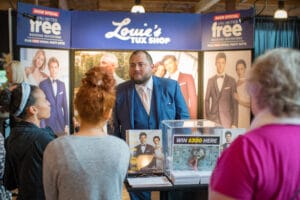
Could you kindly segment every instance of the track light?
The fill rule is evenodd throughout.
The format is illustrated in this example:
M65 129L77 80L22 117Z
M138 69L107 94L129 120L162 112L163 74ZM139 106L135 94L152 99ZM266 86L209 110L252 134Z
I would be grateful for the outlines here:
M285 10L284 9L284 0L279 0L278 3L278 9L275 11L274 16L275 19L287 19L288 17L287 11Z
M144 8L141 4L141 0L135 0L135 5L131 8L131 12L134 13L145 13L145 9Z

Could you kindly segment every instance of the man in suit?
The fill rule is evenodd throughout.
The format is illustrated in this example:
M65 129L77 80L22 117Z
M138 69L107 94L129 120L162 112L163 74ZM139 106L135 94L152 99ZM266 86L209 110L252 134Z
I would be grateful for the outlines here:
M63 133L68 133L69 116L67 100L66 91L64 82L61 81L56 78L58 78L59 68L59 63L56 57L51 57L48 62L48 67L50 75L47 79L41 82L39 86L44 92L46 96L46 98L49 102L51 107L51 114L49 118L45 120L45 125L51 127L52 130L58 135L65 134Z
M222 144L222 150L224 150L229 147L232 141L232 133L230 131L226 131L225 134L225 140L226 140L224 144Z
M138 155L146 154L153 155L154 153L154 147L152 145L148 144L147 143L147 134L145 132L141 132L139 136L140 144L136 146L135 147L135 156L140 156Z
M176 80L177 80L179 84L186 103L188 107L191 119L197 119L197 97L195 83L193 76L190 74L183 73L178 70L178 63L176 57L173 55L166 55L162 60L162 62L166 69L171 79Z
M129 73L131 80L125 82L117 86L117 98L113 113L112 129L108 129L110 133L124 139L126 130L131 129L161 129L161 120L189 119L189 115L187 107L179 86L177 82L173 80L152 76L153 60L147 51L137 50L132 53L129 60ZM131 199L151 199L151 195L150 192L129 192ZM144 100L143 96L148 97Z
M238 102L235 100L234 95L237 91L235 79L225 73L226 57L225 53L219 52L216 57L215 63L217 71L217 74L212 77L208 80L205 98L205 118L209 120L213 121L221 125L226 128L232 128L237 127L238 117Z
M140 144L139 144L133 148L135 148L134 152L134 156L138 158L138 156L143 155L153 155L153 157L155 153L154 151L154 147L152 145L148 144L147 143L147 134L145 132L141 132L139 135ZM153 160L146 166L144 166L142 167L146 169L150 168L155 167L155 159L151 159Z

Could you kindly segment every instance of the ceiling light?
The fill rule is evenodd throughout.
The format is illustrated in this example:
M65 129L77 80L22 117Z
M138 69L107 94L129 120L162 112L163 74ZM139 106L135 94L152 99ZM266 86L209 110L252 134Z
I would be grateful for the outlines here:
M284 2L283 0L279 0L278 3L278 9L275 11L274 16L275 19L287 19L288 17L287 11L285 10L284 9Z
M131 12L134 13L145 13L145 11L144 7L140 4L141 2L141 0L135 0L135 5L131 8Z

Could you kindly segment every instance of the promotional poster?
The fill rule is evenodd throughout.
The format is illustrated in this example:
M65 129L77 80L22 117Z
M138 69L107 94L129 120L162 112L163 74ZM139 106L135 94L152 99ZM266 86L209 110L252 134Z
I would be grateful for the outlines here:
M239 11L235 11L213 14L207 14L203 15L201 23L202 27L202 50L239 49L248 49L253 48L254 34L254 22L253 18L254 14L253 8L248 10Z
M71 29L71 16L70 12L65 10L46 7L28 4L22 3L18 3L18 9L17 30L18 28L17 37L17 44L24 46L31 46L53 48L70 48L70 44L71 38L70 39Z
M41 123L41 127L45 127L48 126L58 135L69 133L69 52L65 50L35 49L36 48L21 48L20 51L21 62L24 67L24 71L26 76L27 82L32 85L35 85L41 88L45 94L47 99L50 104L51 108L51 114L49 118L42 121Z
M251 66L251 50L241 50L239 51L216 51L204 52L203 72L204 110L204 118L215 122L222 125L225 128L248 128L250 124L250 119L251 115L250 110L250 97L246 89L246 74Z
M154 63L153 72L155 76L166 78L170 78L178 81L182 93L184 97L190 113L191 119L197 119L198 93L198 53L194 52L168 51L149 51ZM74 85L75 87L74 91L75 93L80 84L82 78L87 70L95 66L100 66L100 59L105 55L109 54L113 54L118 61L118 63L114 70L115 79L120 81L119 83L130 79L128 72L129 70L129 58L132 51L75 51L75 57L74 61L75 73Z

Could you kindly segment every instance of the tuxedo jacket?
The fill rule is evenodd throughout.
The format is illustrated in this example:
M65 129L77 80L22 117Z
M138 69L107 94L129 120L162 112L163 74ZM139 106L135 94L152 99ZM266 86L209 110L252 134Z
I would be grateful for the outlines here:
M229 128L233 125L237 127L238 117L238 102L234 98L234 94L237 91L236 86L236 81L231 76L225 75L224 81L220 92L217 84L217 76L215 75L208 80L206 93L205 98L205 118L213 121L220 124L225 128Z
M161 122L162 120L189 119L189 113L183 96L177 81L169 79L152 76L153 80L153 89L152 94L155 92L156 95L152 95L152 101L156 101L155 102L156 107L151 106L151 110L156 108L158 120L157 121ZM112 126L108 128L109 133L125 139L125 134L126 130L131 129L135 129L134 120L134 101L135 85L133 81L129 80L117 86L117 96L115 106L113 111L113 115ZM161 123L159 125L156 129L161 129Z
M62 81L58 80L57 81L57 94L55 97L52 84L50 78L48 78L40 83L39 87L43 90L46 96L46 98L49 102L51 107L51 114L49 118L45 120L45 125L50 127L55 133L60 133L64 132L65 126L69 124L69 115L68 108L65 85Z
M195 84L193 76L189 74L182 73L180 72L177 80L180 86L181 90L182 93L186 102L187 106L188 107L191 119L197 119L197 97Z
M224 150L230 146L230 143L226 143L222 144L222 150Z
M153 155L154 153L154 148L153 146L149 144L145 144L145 149L143 153L142 149L142 145L140 144L136 146L135 147L135 156L146 154L149 155Z

